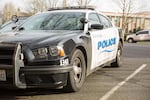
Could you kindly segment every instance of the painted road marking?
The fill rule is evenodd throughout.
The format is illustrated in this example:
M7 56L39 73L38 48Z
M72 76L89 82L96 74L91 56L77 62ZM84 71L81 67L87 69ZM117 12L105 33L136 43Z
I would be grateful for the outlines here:
M128 81L132 78L143 69L148 65L144 64L142 65L129 76L123 81L119 83L118 84L118 85L114 87L102 97L98 100L108 100L110 96L114 94L114 92L115 92Z

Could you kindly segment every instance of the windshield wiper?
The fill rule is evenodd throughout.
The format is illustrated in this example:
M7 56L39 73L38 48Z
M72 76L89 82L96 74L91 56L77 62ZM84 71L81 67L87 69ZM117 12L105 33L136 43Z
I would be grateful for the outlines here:
M25 30L25 28L24 27L20 27L19 30L20 31Z

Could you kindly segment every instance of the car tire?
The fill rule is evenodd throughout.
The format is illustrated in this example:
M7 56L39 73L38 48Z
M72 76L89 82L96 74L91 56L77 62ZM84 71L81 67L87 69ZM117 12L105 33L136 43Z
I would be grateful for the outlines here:
M129 38L128 41L128 43L133 43L135 41L131 38Z
M115 61L112 63L111 62L111 67L120 67L122 64L122 44L120 42L118 48Z
M67 86L65 87L64 88L65 91L68 92L75 92L79 91L82 86L84 83L86 75L86 65L84 56L81 50L77 49L76 49L73 54L71 58L71 63L73 66L73 70L70 72L69 73L67 82Z

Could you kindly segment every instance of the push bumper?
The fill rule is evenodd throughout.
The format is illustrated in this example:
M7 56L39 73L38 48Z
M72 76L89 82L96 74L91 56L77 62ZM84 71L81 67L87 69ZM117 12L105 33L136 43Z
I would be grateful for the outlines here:
M1 44L0 45L0 87L3 88L8 88L10 87L22 89L36 87L51 87L56 88L60 86L65 86L67 82L68 71L69 73L73 68L73 67L69 65L67 66L61 66L57 65L55 66L49 65L45 66L25 66L23 62L23 60L22 47L20 43L16 44L12 43L5 43ZM3 77L4 75L5 77L5 78Z
M0 87L3 88L16 88L20 89L33 88L58 88L66 85L67 83L67 81L68 73L73 70L73 67L71 66L62 66L64 67L60 66L24 66L26 67L21 67L18 73L19 73L17 77L14 76L10 78L11 77L6 77L6 81L0 81ZM7 71L6 74L9 70L3 69ZM14 80L19 80L17 81Z

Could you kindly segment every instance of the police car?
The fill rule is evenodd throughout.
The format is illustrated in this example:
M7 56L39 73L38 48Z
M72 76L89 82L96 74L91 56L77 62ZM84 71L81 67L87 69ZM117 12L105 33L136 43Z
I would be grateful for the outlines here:
M66 91L71 92L79 91L83 85L86 78L89 75L94 71L108 64L114 67L119 67L121 64L121 58L123 42L118 30L111 22L107 17L91 8L73 7L69 7L65 8L50 9L49 11L41 13L34 15L29 18L13 32L8 34L4 34L0 36L0 87L3 88L9 87L13 87L21 89L32 88L62 88Z

